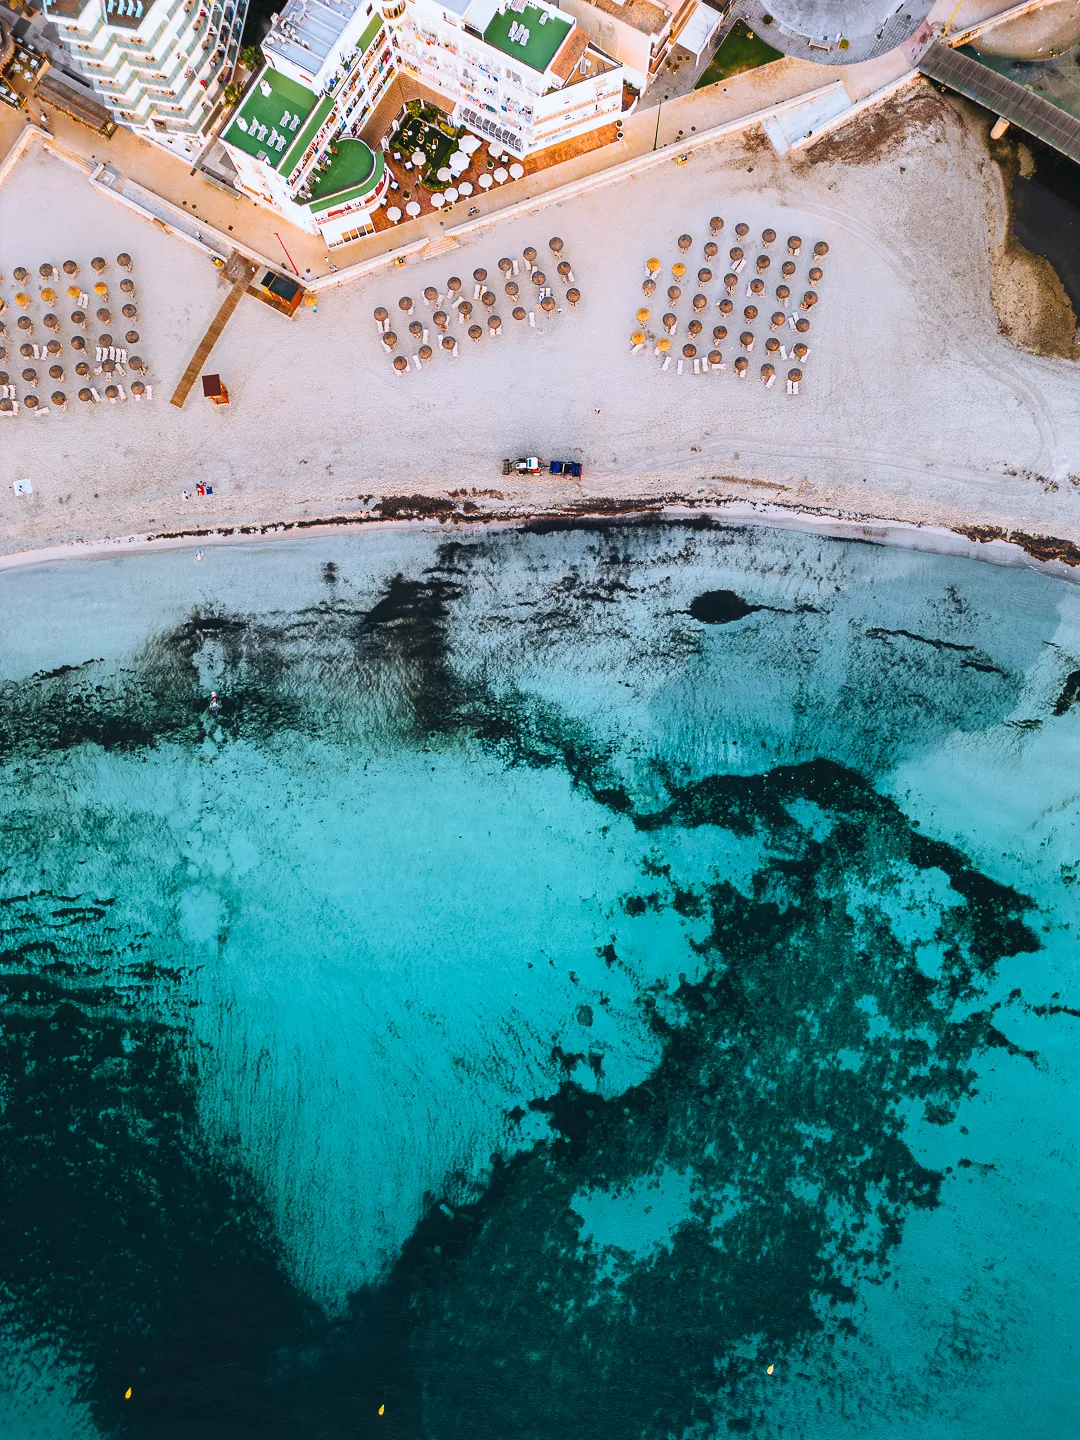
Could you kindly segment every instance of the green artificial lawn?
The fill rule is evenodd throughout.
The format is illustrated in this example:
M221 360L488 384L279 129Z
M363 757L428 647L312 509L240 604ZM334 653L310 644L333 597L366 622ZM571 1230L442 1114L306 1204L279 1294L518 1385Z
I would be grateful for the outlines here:
M424 151L428 161L421 178L427 188L438 188L443 183L436 179L436 171L444 165L457 147L457 139L450 138L437 126L414 116L407 116L393 135L391 149L400 151L404 158L409 158L417 147Z
M696 83L695 89L703 88L740 73L762 66L782 57L781 53L762 40L742 22L738 21L728 33L708 66Z

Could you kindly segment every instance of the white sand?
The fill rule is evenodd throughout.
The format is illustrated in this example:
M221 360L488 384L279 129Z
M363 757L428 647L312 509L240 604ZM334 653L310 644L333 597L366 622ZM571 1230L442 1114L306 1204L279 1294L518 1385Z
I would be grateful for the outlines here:
M62 162L33 150L0 193L0 269L9 301L13 266L129 251L135 256L142 352L152 363L153 403L82 407L69 374L70 413L0 420L0 548L9 553L64 541L362 513L367 496L495 490L506 498L474 496L484 511L512 514L581 500L742 497L943 526L990 524L1080 539L1080 391L1074 364L1025 355L999 336L989 298L987 229L1002 223L998 172L947 106L938 120L880 159L857 165L780 160L758 143L731 143L531 217L498 225L469 247L329 293L291 323L252 299L244 301L205 368L222 373L234 403L217 410L196 391L182 413L167 404L174 385L224 292L209 262L92 189ZM831 244L801 397L764 391L756 377L767 331L760 320L750 379L660 375L656 360L627 353L646 256L677 259L675 239L683 229L695 235L694 270L712 213L725 215L723 259L737 219ZM561 234L585 300L532 333L515 324L500 294L503 337L473 346L456 325L462 354L399 380L379 344L370 313L380 302L396 313L398 295L412 294L423 317L422 288L458 273L471 289L471 272L533 243L553 281L547 238ZM500 458L526 452L583 459L583 484L502 480ZM213 499L180 499L200 479L214 483ZM9 309L9 372L22 369ZM35 495L16 499L11 481L31 477ZM741 324L729 322L728 363Z

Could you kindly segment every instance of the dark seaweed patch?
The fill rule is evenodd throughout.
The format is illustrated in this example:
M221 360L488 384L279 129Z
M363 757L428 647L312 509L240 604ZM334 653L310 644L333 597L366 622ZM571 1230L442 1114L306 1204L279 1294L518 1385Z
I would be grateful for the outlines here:
M702 593L693 599L688 608L688 613L695 619L707 624L722 624L731 623L763 609L772 608L749 603L732 590L716 590Z
M1071 672L1066 678L1061 691L1053 707L1053 715L1058 716L1065 714L1080 698L1080 669Z

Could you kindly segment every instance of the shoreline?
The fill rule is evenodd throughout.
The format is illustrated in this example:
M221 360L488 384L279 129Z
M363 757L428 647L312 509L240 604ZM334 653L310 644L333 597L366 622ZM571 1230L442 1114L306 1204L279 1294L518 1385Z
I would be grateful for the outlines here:
M515 513L464 514L454 509L426 515L373 516L372 511L356 517L339 516L274 522L259 526L207 528L74 542L0 555L0 574L61 562L219 546L400 530L527 528L570 529L622 522L676 524L706 518L726 525L750 524L822 535L829 538L971 559L1010 568L1025 568L1080 585L1080 545L1054 536L1036 536L986 525L955 528L831 512L813 507L760 504L740 499L699 504L681 498L652 502L612 499L608 505L565 509L546 508ZM409 497L428 502L437 497Z

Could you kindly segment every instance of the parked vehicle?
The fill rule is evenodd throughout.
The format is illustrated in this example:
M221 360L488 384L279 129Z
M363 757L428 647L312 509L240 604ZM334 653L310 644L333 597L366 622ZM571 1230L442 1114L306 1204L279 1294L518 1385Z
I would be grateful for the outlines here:
M551 460L549 470L552 475L561 475L576 479L580 479L582 475L582 463L569 460Z
M515 460L504 458L502 462L502 473L506 476L513 474L532 475L538 475L544 472L544 462L538 457L522 457Z

